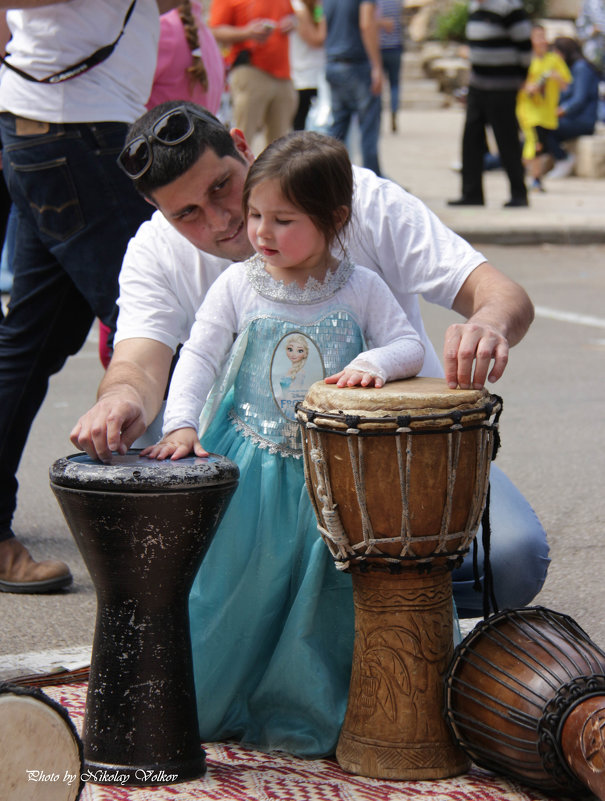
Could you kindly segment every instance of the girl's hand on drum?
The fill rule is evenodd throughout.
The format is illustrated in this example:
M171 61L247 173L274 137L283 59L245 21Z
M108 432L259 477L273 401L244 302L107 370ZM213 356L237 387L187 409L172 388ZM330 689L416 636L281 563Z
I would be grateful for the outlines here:
M339 388L347 387L360 386L365 387L372 386L379 388L383 386L384 382L381 377L375 376L371 373L349 368L345 368L340 372L325 378L325 382L329 384L336 384Z
M193 453L199 457L207 457L209 454L203 448L197 435L197 431L193 428L185 427L187 428L176 429L165 436L157 443L142 450L141 455L152 459L163 460L169 458L172 460L177 460Z

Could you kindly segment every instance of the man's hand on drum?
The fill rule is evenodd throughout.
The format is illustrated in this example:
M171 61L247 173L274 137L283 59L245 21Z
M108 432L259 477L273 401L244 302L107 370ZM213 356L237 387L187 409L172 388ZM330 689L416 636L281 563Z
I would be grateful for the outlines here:
M369 372L347 367L339 372L325 378L325 382L329 384L335 384L339 387L347 387L360 386L365 387L372 386L379 388L383 386L384 382L382 378Z
M73 445L87 453L90 458L106 462L110 461L112 452L124 454L135 440L145 432L147 426L144 417L144 411L139 403L131 399L110 394L101 399L87 412L80 418L70 434L70 439Z
M466 319L465 323L453 324L446 331L444 347L444 362L445 376L450 388L482 388L487 380L494 382L502 376L508 361L509 349L517 344L526 333L534 317L533 304L523 288L485 261L471 272L456 295L452 308Z
M458 387L463 389L482 388L487 380L495 383L502 375L508 362L509 346L508 340L494 327L476 322L452 324L446 331L444 347L444 362L445 376L450 388L454 389Z
M163 437L159 442L154 445L147 447L141 451L141 456L146 456L151 459L164 460L168 458L174 461L187 456L192 453L196 456L201 457L205 457L209 455L207 451L203 448L199 440L196 429L188 427L184 427L173 431Z

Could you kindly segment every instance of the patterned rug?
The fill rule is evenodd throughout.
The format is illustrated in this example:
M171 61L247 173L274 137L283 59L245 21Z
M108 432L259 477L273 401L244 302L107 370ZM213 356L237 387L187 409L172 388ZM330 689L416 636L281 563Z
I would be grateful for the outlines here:
M81 801L191 801L413 801L423 798L438 801L552 801L547 796L508 780L474 767L467 774L447 780L408 782L373 780L347 774L332 760L305 760L281 754L268 754L246 749L234 743L204 744L208 771L203 778L185 783L155 787L108 786L86 783L80 797ZM77 729L81 733L85 706L87 682L43 686L43 692L66 708Z

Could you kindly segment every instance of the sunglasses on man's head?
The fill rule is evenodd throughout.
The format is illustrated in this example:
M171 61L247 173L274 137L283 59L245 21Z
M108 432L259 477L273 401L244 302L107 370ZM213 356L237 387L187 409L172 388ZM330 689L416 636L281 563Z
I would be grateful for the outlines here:
M196 117L214 125L221 124L209 114L180 106L165 113L153 124L149 133L137 136L124 147L118 158L118 163L122 170L133 179L138 179L147 172L153 162L153 151L151 142L155 141L167 146L175 146L185 141L193 134L195 127L192 117Z

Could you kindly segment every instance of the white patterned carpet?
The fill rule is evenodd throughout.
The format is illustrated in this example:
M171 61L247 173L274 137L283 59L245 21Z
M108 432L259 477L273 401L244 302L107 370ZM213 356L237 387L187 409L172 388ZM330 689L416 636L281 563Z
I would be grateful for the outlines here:
M445 780L406 782L373 780L347 774L332 760L305 760L281 754L268 754L246 749L234 743L204 744L208 770L203 778L185 783L152 787L138 787L85 783L80 801L161 801L173 799L184 801L415 801L422 798L437 801L550 801L545 795L477 768L472 768L468 774ZM42 691L66 708L77 730L81 733L86 697L86 682L45 686ZM34 788L31 784L28 789L33 793Z

